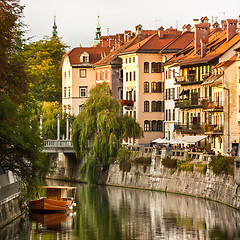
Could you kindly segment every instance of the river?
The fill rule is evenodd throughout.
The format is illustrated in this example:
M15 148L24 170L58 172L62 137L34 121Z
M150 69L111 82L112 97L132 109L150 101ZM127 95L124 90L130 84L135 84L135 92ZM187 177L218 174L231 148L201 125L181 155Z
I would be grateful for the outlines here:
M225 205L206 200L193 197L150 191L101 186L90 186L83 184L73 184L78 187L76 200L77 206L73 214L68 215L64 214L51 214L46 215L26 214L16 220L0 231L0 240L7 240L13 239L24 240L33 240L37 239L41 240L60 239L100 240L141 239L168 239L172 240L179 239L198 239L202 240L209 239L223 240L232 239L240 239L240 212ZM74 185L71 183L59 183L55 182L48 183L52 185Z

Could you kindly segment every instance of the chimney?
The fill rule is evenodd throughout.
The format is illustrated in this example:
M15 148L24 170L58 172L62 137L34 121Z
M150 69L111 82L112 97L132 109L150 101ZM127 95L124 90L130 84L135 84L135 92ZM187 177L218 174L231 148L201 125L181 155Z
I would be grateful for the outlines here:
M199 24L199 19L193 19L193 23L194 25Z
M210 31L210 23L200 23L195 25L195 34L194 38L195 52L197 52L197 51L201 46L201 42L199 41L203 40L206 44L208 41L208 35Z
M201 23L208 23L209 20L207 16L201 18Z
M184 33L185 32L190 32L191 30L191 25L189 24L188 25L184 25L182 28Z
M237 26L238 20L236 19L228 19L226 20L227 28L227 41L229 41L232 37L236 35L237 31Z
M159 38L163 38L164 36L164 28L161 26L162 27L158 28L158 34Z
M216 22L212 25L214 28L218 28L219 26L218 22Z
M227 25L226 20L221 20L222 29L225 30L227 30Z
M206 54L206 42L207 44L206 39L202 39L200 40L201 44L201 58L203 58Z
M136 35L138 35L142 33L142 25L140 24L135 27L136 31Z
M124 42L128 42L129 40L128 41L129 35L131 35L131 31L129 30L125 30L124 33Z

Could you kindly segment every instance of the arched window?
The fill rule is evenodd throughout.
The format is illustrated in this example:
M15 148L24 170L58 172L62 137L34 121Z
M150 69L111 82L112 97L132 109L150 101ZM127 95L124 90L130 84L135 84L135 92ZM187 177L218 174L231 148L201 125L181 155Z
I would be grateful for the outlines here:
M144 82L144 93L149 93L149 82Z
M146 120L144 122L144 131L150 131L150 121Z
M152 101L151 103L152 107L151 105L151 110L152 112L156 112L157 110L157 102L156 101Z
M152 82L151 85L151 91L152 93L156 93L157 91L157 86L156 82Z
M149 112L149 101L144 101L144 112Z
M158 131L157 126L157 121L153 120L152 123L152 131Z
M162 102L161 101L157 101L156 104L156 110L157 112L161 112L162 104Z
M161 93L162 91L161 92L162 88L162 82L157 82L156 85L156 91L157 93Z
M152 73L156 73L157 71L157 63L153 62L151 64L151 71Z
M144 73L149 73L149 63L148 62L144 62Z

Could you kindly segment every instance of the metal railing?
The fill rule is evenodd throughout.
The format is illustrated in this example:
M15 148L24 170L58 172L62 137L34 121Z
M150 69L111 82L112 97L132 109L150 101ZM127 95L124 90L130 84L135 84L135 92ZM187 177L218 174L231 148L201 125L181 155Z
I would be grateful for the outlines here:
M202 105L203 109L213 111L223 111L223 102L221 101L211 101L207 99L203 99L202 101Z
M191 132L196 132L198 133L203 132L202 123L190 123L188 124L174 124L174 129L178 132L186 132L184 133Z
M203 102L202 98L198 97L195 97L193 98L186 99L182 100L184 99L179 99L175 101L175 108L201 108L202 106L202 100Z
M206 124L204 127L204 131L207 132L222 133L223 133L223 128L224 130L223 125L211 124Z
M205 80L211 75L207 74L199 74L201 75L195 74L189 74L187 75L177 76L176 79L176 84L180 84L184 85L191 84L199 84L203 82Z
M72 145L71 140L44 140L44 147L72 147Z

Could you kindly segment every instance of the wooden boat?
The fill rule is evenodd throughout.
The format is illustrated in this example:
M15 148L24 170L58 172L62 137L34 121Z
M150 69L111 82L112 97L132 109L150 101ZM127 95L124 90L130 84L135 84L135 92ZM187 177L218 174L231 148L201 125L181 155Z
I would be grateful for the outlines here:
M41 189L46 189L47 195L47 197L40 197L39 199L30 201L29 206L30 210L33 211L71 211L75 203L74 203L76 187L58 186L45 186ZM69 192L72 191L72 193L73 197L68 197L68 192Z

